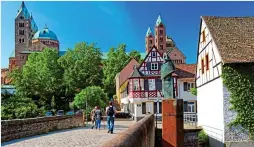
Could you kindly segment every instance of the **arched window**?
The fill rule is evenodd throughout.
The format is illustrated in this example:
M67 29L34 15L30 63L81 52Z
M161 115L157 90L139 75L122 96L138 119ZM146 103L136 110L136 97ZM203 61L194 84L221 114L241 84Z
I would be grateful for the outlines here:
M19 43L21 43L21 37L19 40Z

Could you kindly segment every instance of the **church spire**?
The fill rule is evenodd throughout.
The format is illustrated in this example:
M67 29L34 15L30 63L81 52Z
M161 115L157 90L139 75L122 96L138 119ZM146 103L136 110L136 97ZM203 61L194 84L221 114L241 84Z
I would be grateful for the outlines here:
M20 6L20 10L19 8L17 15L18 17L21 13L25 19L29 19L30 17L30 15L25 5L24 1L23 0Z
M160 26L158 25L163 24L163 22L161 16L159 15L156 22L156 26Z
M147 31L146 36L147 37L153 34L152 33L150 26Z

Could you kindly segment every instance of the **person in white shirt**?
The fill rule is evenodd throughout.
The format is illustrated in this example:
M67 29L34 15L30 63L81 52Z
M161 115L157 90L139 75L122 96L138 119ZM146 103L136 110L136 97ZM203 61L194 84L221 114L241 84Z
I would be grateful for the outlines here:
M109 133L113 134L114 124L114 120L116 112L116 108L113 106L113 102L110 102L108 107L106 108L107 122L108 133Z

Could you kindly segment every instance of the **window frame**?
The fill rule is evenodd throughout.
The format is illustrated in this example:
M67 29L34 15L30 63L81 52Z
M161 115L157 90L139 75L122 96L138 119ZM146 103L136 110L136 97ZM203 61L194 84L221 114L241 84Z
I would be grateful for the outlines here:
M201 71L203 75L204 73L204 59L202 57L201 62Z
M209 68L209 57L208 52L205 57L206 61L206 69L208 72Z
M158 63L151 63L151 70L158 70ZM155 67L156 67L157 68L152 68ZM154 66L153 67L153 65L154 65ZM157 66L155 66L155 65L156 65Z
M156 52L151 52L152 56L152 57L156 57Z
M146 114L146 102L142 102L141 106L142 108L142 114Z

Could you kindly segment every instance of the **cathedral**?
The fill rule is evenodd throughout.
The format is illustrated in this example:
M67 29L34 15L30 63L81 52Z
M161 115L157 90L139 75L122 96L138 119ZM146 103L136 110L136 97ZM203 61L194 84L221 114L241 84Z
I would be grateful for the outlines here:
M59 50L59 41L55 33L46 26L42 29L38 30L37 24L36 23L32 15L32 13L30 14L23 1L22 2L20 8L17 13L15 20L15 48L9 58L9 68L7 68L1 69L1 83L3 84L7 84L11 81L7 79L6 75L14 69L14 67L22 68L22 67L26 62L28 55L34 52L39 52L43 51L44 48L55 48L58 52Z
M9 59L9 71L12 71L14 66L16 66L20 68L25 64L29 54L33 52L41 52L44 48L48 47L50 48L54 48L59 51L59 42L55 33L46 26L42 29L38 30L38 28L32 14L29 13L26 7L24 2L22 2L22 3L15 19L15 48L10 58Z
M146 53L147 53L155 46L162 55L165 52L170 52L169 55L171 60L176 64L185 64L186 62L186 56L177 48L175 43L173 40L173 39L166 35L166 27L162 20L161 16L159 15L155 24L155 29L154 27L155 33L156 34L153 34L151 28L149 27L147 31L145 39L145 43Z

